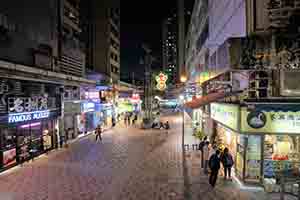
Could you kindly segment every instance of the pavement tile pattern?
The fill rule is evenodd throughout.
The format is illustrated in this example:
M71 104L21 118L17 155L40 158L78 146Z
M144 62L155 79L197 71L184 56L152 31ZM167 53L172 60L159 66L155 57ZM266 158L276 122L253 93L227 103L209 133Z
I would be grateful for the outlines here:
M71 144L68 148L54 151L49 154L6 173L0 174L0 200L188 200L184 192L184 186L181 144L181 122L177 116L168 117L172 129L168 134L162 130L142 130L137 127L127 127L120 125L113 129L109 130L104 134L102 142L95 142L95 135L91 135ZM217 187L213 190L208 184L207 178L200 169L200 164L198 152L189 152L186 157L188 170L190 199L195 200L224 199L228 200L241 199L277 199L266 195L262 192L242 191L233 183L229 183L219 180Z

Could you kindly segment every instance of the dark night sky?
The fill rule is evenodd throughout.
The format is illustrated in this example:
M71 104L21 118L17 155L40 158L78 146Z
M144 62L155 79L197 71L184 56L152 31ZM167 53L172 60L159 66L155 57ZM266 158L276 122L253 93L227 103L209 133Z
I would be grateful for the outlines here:
M141 1L134 0L130 0L130 4L123 4L122 2L121 9L121 73L128 76L128 73L134 71L136 78L143 79L143 67L139 64L139 60L142 58L143 52L141 48L141 44L145 43L149 45L153 51L153 55L160 60L161 54L161 26L162 20L170 14L176 12L176 0L139 0ZM186 6L192 8L193 0L186 0ZM160 62L155 63L159 69Z

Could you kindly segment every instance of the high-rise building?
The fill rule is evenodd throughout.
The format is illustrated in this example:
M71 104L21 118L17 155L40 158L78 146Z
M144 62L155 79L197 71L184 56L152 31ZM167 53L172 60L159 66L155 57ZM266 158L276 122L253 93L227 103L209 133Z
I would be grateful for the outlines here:
M105 75L107 80L110 84L117 85L120 79L120 0L104 0L106 1L89 0L82 2L81 7L84 13L86 13L85 19L83 19L85 25L83 37L87 44L87 56L86 60L87 64L87 69L96 72L101 73Z
M179 20L178 15L179 11L174 10L173 14L163 20L162 25L162 59L163 69L166 74L168 74L169 79L169 83L175 84L175 83L179 81L180 72L179 65L179 30L183 32L183 37L185 34L185 30L183 30L188 28L184 26L188 24L188 23L190 19L191 9L189 5L186 5L186 8L183 8L184 16L184 21L180 20L183 26L179 26ZM182 40L183 40L184 43L184 37ZM181 28L184 27L183 29Z
M177 55L178 47L177 43L178 35L178 29L177 16L178 15L174 14L163 21L162 26L162 52L163 70L168 74L169 82L172 83L176 83L178 70L178 60Z

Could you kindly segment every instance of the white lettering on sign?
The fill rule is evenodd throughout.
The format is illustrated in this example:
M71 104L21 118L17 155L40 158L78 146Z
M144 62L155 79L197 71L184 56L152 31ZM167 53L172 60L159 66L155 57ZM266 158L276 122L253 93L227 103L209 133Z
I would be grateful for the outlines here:
M8 109L9 113L32 112L33 111L45 110L48 109L48 99L45 97L17 97L15 98L8 98Z
M8 123L13 123L24 122L33 120L44 119L49 117L50 115L50 111L48 110L44 110L46 111L27 112L23 113L9 114L8 119Z

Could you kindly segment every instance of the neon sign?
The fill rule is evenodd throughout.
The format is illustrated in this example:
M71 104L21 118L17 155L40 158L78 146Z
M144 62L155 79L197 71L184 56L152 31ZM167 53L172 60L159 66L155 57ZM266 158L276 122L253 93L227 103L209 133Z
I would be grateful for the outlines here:
M50 113L50 111L49 110L46 110L42 111L27 112L21 113L13 113L15 114L10 113L8 117L8 123L13 123L24 122L33 120L44 119L49 117Z
M168 80L168 76L165 74L161 72L160 73L156 78L155 78L157 82L156 88L161 91L164 91L165 90L167 86L166 85L166 81Z

